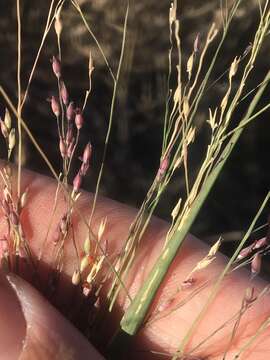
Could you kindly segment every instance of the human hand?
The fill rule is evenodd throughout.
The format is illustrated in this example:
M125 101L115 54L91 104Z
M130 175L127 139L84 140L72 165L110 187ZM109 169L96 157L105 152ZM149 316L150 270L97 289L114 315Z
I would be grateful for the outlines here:
M0 280L0 360L27 359L101 359L102 357L81 334L30 285L17 276L11 274L7 275L2 274ZM195 266L208 252L208 246L192 236L188 236L179 254L176 258L156 298L151 312L158 314L156 320L146 324L134 339L126 356L130 359L161 359L168 358L177 350L178 346L202 308L210 294L211 286L206 287L196 296L191 299L184 305L164 316L162 311L156 312L173 299L166 312L189 293L184 291L175 294L181 283ZM56 185L51 179L25 171L23 178L23 187L30 186L27 210L22 216L25 232L35 256L37 256L45 236L53 204ZM242 270L233 274L226 279L218 295L207 311L206 315L196 328L195 332L185 350L189 351L240 309L246 288L250 286L248 271ZM154 218L143 240L139 253L127 282L127 287L132 297L143 282L159 254L163 244L168 225L161 220ZM93 232L97 231L100 222L104 217L108 218L105 237L108 241L110 252L116 252L120 247L128 232L130 225L137 211L108 199L100 199L93 220ZM238 349L250 339L262 322L269 315L270 309L269 295L266 296L254 303L242 318L235 337L226 359L233 359ZM231 337L234 321L220 331L191 355L189 359L201 359L216 360L221 359ZM246 360L261 360L270 357L269 329L266 329L241 357ZM112 330L116 328L128 302L122 293L112 314L108 314L104 333L98 335L108 339ZM226 258L219 254L214 263L198 275L197 285L222 271ZM66 249L66 259L63 274L70 280L74 269L75 259L72 244L68 243ZM76 240L82 244L87 229L77 217L76 232ZM79 207L85 215L89 210L92 198L84 193L79 202ZM43 259L45 265L50 269L50 243L45 248ZM55 217L55 226L64 212L64 202L60 202ZM257 293L267 284L258 278L254 283ZM64 300L69 294L68 287L63 287L60 295ZM5 223L1 217L0 234L4 233Z

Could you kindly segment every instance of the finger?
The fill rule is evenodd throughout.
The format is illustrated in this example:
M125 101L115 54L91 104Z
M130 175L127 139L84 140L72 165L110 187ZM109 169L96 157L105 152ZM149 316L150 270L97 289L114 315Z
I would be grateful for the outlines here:
M0 273L0 335L0 352L2 360L8 360L18 359L20 353L23 345L23 341L25 337L26 329L26 325L24 317L21 310L19 302L6 278Z
M178 348L180 342L202 309L210 294L211 287L207 287L185 305L168 315L144 327L138 336L134 346L135 356L152 356L150 350L172 353ZM187 350L191 349L235 313L239 311L245 290L250 285L248 274L242 271L227 278L214 302L207 311L207 321L201 321L196 328L194 335L188 345ZM27 226L26 230L27 236L36 254L39 250L42 242L45 237L56 188L55 183L47 178L38 176L33 178L32 173L27 173L25 179L31 186L30 200L27 206L28 222L26 217L23 219ZM156 312L159 307L171 298L181 283L194 267L207 253L208 247L195 238L189 236L171 268L169 273L160 290L152 311ZM127 286L132 296L137 290L145 279L154 262L159 254L163 244L167 226L164 222L154 218L144 238L134 266L127 280ZM128 233L129 227L136 213L134 210L110 200L100 199L95 213L92 230L97 231L100 222L104 217L108 217L108 225L106 229L105 237L109 243L110 252L114 252L120 248ZM265 297L254 305L241 322L240 334L233 343L234 351L250 337L269 312L269 299ZM195 353L208 356L208 358L219 356L224 349L232 332L232 323L230 327L226 327L215 336ZM213 265L200 273L196 281L197 285L221 272L226 261L220 254ZM71 242L66 246L66 259L64 273L70 277L76 264ZM78 216L75 216L76 240L82 245L87 229ZM84 193L80 200L79 207L85 215L89 214L92 198ZM122 299L117 304L114 322L118 323L121 314L129 303ZM65 211L65 204L61 198L54 219L55 227ZM256 360L259 360L260 352L268 343L264 341L266 335L270 333L266 331L259 339L260 345L257 349ZM43 259L46 264L50 264L50 240L46 247ZM257 292L266 285L261 281L256 281ZM188 293L180 292L179 298L175 301L181 301ZM255 347L252 352L247 353L249 357L255 355Z
M6 277L0 273L0 335L0 356L1 360L9 360L60 359L89 359L98 360L102 358L86 339L35 290L30 285L20 278L11 274Z

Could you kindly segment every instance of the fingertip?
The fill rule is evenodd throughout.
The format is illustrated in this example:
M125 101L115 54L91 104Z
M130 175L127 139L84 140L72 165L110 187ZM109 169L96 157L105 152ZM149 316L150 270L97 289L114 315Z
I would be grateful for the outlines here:
M83 359L87 358L95 360L104 359L81 333L53 307L47 300L42 297L40 293L24 280L15 275L9 274L7 278L17 296L19 302L26 322L26 333L23 346L20 355L20 360L43 359Z
M14 291L5 275L1 273L0 276L0 342L0 358L3 360L17 360L22 349L25 337L26 331L26 323L21 307L21 305Z

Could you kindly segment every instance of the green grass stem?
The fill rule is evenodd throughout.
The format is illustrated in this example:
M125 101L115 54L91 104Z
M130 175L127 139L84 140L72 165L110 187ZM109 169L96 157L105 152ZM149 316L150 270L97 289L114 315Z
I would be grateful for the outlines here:
M141 325L161 283L165 276L170 265L177 253L201 208L203 204L225 164L242 133L244 128L240 127L232 136L232 137L224 149L218 162L209 175L196 199L195 200L187 218L180 230L177 230L162 252L160 256L153 267L144 284L135 297L132 303L126 312L121 322L121 327L123 331L131 335L135 334ZM246 119L250 118L255 109L270 78L270 71L266 74L264 85L258 90L251 103L244 117L240 122L240 126Z

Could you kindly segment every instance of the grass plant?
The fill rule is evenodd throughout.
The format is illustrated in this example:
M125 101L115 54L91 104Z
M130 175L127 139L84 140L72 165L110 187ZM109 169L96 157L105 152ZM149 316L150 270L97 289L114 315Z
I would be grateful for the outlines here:
M181 26L176 0L172 2L169 11L169 37L167 93L159 168L130 228L121 250L116 254L109 254L106 239L104 235L108 220L102 218L97 233L93 233L92 222L96 210L113 123L120 77L126 46L130 5L127 1L122 33L121 51L115 72L77 0L51 0L44 31L25 89L21 81L22 42L21 0L17 0L17 29L18 47L17 70L17 102L16 106L0 83L0 92L7 105L5 115L1 122L1 131L6 142L7 159L0 173L3 185L1 202L6 224L6 233L1 244L1 254L2 266L23 276L26 263L34 281L38 280L44 248L53 232L53 244L50 274L47 280L47 296L52 299L61 280L67 241L72 241L76 263L71 282L84 298L92 298L92 307L87 310L94 313L97 320L103 284L110 284L106 296L106 311L108 317L120 293L124 293L130 303L119 325L119 330L109 351L109 356L117 358L122 339L136 334L138 330L171 313L199 294L206 287L211 286L210 296L180 344L176 353L164 355L177 359L192 359L203 344L225 327L233 324L231 335L223 355L225 359L235 337L240 323L246 312L259 299L269 293L269 286L255 296L252 286L247 289L239 311L188 352L186 346L209 307L219 292L225 278L243 266L250 265L253 278L259 273L262 257L269 252L269 234L247 246L247 242L256 225L261 221L261 215L269 201L270 193L264 199L247 231L221 273L202 284L196 284L196 275L214 261L222 240L218 240L203 259L197 263L167 304L161 304L157 312L148 312L162 282L216 181L248 124L258 118L270 107L269 103L258 109L260 101L270 80L270 70L266 73L264 79L253 89L248 89L249 80L256 70L256 60L269 33L270 23L270 9L268 0L258 3L259 21L251 44L247 44L245 52L234 57L226 70L216 82L212 80L212 72L216 65L230 29L242 1L236 0L229 6L226 1L220 1L221 27L211 24L206 35L198 35L187 59L182 55ZM90 51L88 69L89 87L85 93L82 106L74 105L62 73L62 65L65 60L61 45L62 31L66 31L62 23L62 10L68 3L77 13L92 40L97 46L106 66L113 85L107 131L104 142L104 149L89 218L85 217L77 203L81 193L82 181L91 165L92 147L90 142L84 144L84 149L78 162L76 158L85 119L84 115L91 93L95 62ZM48 222L48 229L38 257L34 258L29 242L25 235L21 214L27 206L27 198L32 189L21 189L23 132L27 135L47 165L57 184L52 215ZM55 32L58 51L52 58L52 71L55 77L55 94L49 100L52 114L55 118L59 152L62 162L62 169L56 170L32 134L24 118L23 112L40 56L50 31ZM166 192L172 180L181 175L185 182L185 193L180 193L171 213L171 223L161 252L146 280L135 296L131 297L126 286L126 280L152 217L162 197L166 197ZM200 142L200 131L197 125L196 118L206 92L222 79L226 79L226 88L222 97L214 107L209 107L204 126L209 135L197 173L191 172L190 155L194 142ZM74 228L74 213L89 230L80 251ZM241 355L269 325L268 317L239 351L235 359ZM51 228L60 195L65 198L65 209L56 229ZM193 289L189 295L168 310L167 306L185 286ZM236 113L240 103L249 98L249 104L241 118L236 120ZM17 150L17 173L10 164ZM71 168L74 163L78 170L74 178L71 174ZM210 50L213 54L210 63L206 63ZM14 182L18 187L14 191Z

